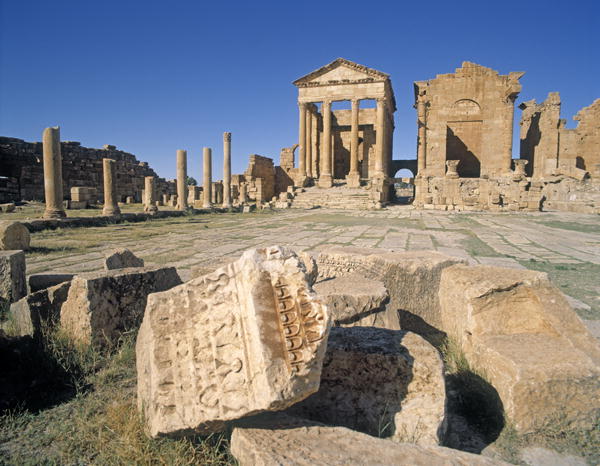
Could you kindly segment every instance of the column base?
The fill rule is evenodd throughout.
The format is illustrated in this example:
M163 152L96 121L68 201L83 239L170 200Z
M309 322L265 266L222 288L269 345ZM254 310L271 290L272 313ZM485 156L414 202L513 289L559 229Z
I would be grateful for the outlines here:
M144 212L146 213L153 214L159 211L157 206L148 206L144 208Z
M321 175L321 176L318 183L319 187L324 188L331 188L333 185L333 180L331 175Z
M52 219L63 218L67 217L67 216L64 210L58 209L46 209L43 215L43 218L48 219Z
M357 171L357 173L349 173L346 177L347 186L351 188L356 188L360 187L360 175Z
M102 214L105 216L121 216L121 212L119 208L118 207L116 208L104 208Z

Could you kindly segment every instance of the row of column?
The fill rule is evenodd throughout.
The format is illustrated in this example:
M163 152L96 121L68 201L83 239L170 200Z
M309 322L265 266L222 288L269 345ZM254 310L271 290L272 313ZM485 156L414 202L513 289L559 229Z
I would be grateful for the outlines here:
M66 218L63 201L62 158L60 142L60 127L49 127L44 130L42 139L43 143L43 160L45 203L44 218ZM103 174L104 200L103 215L118 216L121 212L117 202L116 181L116 160L105 158L103 162ZM187 150L177 150L177 208L185 211L188 207L187 168ZM223 136L224 159L223 168L223 199L222 206L228 208L232 206L231 193L231 133L225 132ZM212 203L212 149L204 147L203 152L203 207L210 207ZM145 196L144 203L146 212L157 212L156 197L155 177L149 175L145 180Z
M299 103L299 153L298 168L302 177L318 177L320 187L331 187L333 182L333 158L331 140L332 135L331 126L331 100L323 100L321 110L323 125L323 142L320 153L321 157L317 158L317 152L316 145L318 136L316 116L314 112L314 104L302 102ZM385 176L385 147L387 125L385 120L386 102L385 98L377 98L376 121L376 136L374 170L372 178ZM351 106L350 170L347 177L348 185L352 187L359 187L360 177L358 168L359 128L360 99L351 99Z

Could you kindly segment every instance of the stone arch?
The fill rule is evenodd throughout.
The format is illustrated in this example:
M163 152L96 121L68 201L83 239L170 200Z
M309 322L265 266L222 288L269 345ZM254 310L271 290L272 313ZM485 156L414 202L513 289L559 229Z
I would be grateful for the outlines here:
M407 169L411 171L414 178L418 172L418 166L416 158L415 160L392 160L389 174L391 177L395 177L395 174L399 171L403 169Z
M452 111L455 117L462 117L466 118L475 117L479 117L481 113L481 107L475 100L469 99L460 99L455 101L452 107Z

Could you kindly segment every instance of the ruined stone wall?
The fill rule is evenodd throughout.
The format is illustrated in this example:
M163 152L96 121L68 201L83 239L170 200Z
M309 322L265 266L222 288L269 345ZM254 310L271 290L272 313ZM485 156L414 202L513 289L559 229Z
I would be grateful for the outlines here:
M248 194L249 198L258 202L269 202L275 194L275 167L271 158L254 154L249 157L249 165L244 174L244 178L248 183Z
M558 93L552 92L542 104L536 104L535 99L519 105L523 112L521 119L521 158L529 161L527 174L537 179L557 175L565 175L582 179L586 176L585 172L589 173L592 179L600 180L600 99L596 100L593 104L581 110L573 119L580 122L574 130L565 128L566 121L560 118L560 98Z
M507 75L501 75L496 71L473 63L466 62L452 74L442 74L431 80L415 82L416 103L425 105L424 132L419 132L418 144L425 149L419 156L428 176L445 176L446 160L460 160L459 173L461 177L501 176L510 170L510 160L512 156L512 133L514 114L514 101L522 87L518 81L524 73L512 72Z
M139 162L133 154L118 150L113 146L108 145L101 149L83 147L77 142L61 142L63 189L63 199L70 199L71 187L96 187L100 199L103 199L103 172L102 159L107 158L116 160L116 178L117 200L123 202L128 195L140 202L145 176L157 176L157 194L176 194L176 186L162 178L158 178L156 173L144 162ZM16 180L17 189L11 188L7 191L3 189L0 182L0 196L7 199L3 202L26 200L44 200L44 184L42 158L42 142L29 143L17 138L0 137L0 175Z

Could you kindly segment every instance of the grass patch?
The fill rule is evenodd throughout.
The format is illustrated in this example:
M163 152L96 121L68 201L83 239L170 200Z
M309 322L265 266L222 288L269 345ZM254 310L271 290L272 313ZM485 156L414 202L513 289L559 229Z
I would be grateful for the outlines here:
M340 226L349 226L364 225L384 227L409 228L424 230L426 229L423 223L420 219L401 218L373 217L359 217L334 213L320 213L318 214L309 214L299 217L299 221L318 224L322 223Z
M555 220L533 220L537 223L543 225L547 227L571 231L575 231L585 233L593 233L597 234L600 230L600 221L592 223L567 222Z
M465 238L461 239L460 242L462 246L468 254L472 256L495 257L504 257L504 255L499 253L492 248L480 239L478 238L476 234L468 230L462 230L461 233L465 235Z
M135 334L131 332L125 336L118 345L101 354L92 349L85 350L76 347L61 335L57 333L48 334L45 349L76 381L75 392L71 398L59 404L44 409L34 410L20 405L4 412L0 417L0 456L2 464L159 464L180 465L197 464L216 465L235 464L228 453L228 434L222 434L181 439L151 439L145 435L144 422L136 408Z

